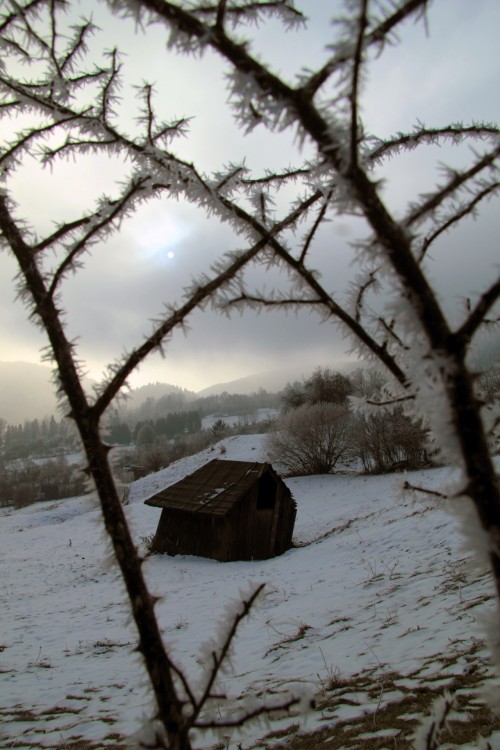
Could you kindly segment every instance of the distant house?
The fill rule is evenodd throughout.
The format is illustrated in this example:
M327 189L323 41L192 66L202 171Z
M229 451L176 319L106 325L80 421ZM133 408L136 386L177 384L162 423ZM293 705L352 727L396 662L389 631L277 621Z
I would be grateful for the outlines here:
M291 547L296 511L296 505L289 489L275 472L270 464L216 459L206 464L192 474L145 501L147 505L163 509L153 543L153 550L173 555L188 554L212 558L220 561L257 560L270 558L281 554Z

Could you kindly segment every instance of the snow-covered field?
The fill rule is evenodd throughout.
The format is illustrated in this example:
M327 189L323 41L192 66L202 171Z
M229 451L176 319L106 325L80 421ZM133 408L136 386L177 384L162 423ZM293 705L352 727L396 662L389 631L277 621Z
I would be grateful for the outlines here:
M378 747L382 736L393 749L399 728L381 729L376 720L385 706L402 698L417 686L432 685L433 690L456 685L458 677L472 673L480 676L470 690L492 689L495 680L487 670L482 618L493 609L492 588L487 573L469 565L469 554L462 546L457 522L427 498L413 501L401 496L402 476L365 477L354 476L312 476L286 480L299 506L292 550L269 561L224 563L193 557L151 556L144 565L152 592L163 597L156 607L161 629L175 662L196 682L208 667L200 645L215 636L226 607L255 584L267 583L260 604L241 630L231 672L225 676L224 690L231 696L264 694L278 700L287 690L317 694L318 706L307 718L305 731L349 723L369 714L373 721L350 747ZM0 646L2 746L22 748L119 747L122 738L134 734L152 710L145 673L133 649L136 639L117 572L109 562L109 553L95 500L80 498L17 509L0 509L0 555L1 573ZM155 531L160 511L144 505L142 500L220 454L217 446L133 483L127 513L137 543ZM265 461L263 436L241 436L224 439L225 459ZM255 727L240 737L227 731L221 747L264 747L265 727ZM445 469L412 473L411 482L439 488L451 479ZM500 731L489 729L491 748L500 748ZM281 718L275 727L284 730L293 720ZM480 698L473 696L472 706L480 706ZM478 747L474 741L459 747ZM405 714L409 723L418 715Z

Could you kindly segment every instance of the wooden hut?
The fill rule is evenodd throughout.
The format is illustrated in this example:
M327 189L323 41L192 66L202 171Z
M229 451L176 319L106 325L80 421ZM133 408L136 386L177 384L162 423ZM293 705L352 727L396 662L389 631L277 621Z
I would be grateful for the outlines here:
M172 554L187 554L207 557L222 561L267 559L281 554L291 547L293 529L296 513L296 504L288 488L268 463L245 462L214 459L187 477L144 501L148 505L161 508L162 512L153 544L154 551Z

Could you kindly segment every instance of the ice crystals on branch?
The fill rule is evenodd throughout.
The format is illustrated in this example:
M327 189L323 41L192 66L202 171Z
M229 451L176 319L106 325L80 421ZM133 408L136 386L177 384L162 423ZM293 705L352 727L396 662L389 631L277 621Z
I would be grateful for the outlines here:
M414 750L437 750L441 745L441 738L447 727L452 712L456 705L456 700L448 693L446 693L435 700L432 706L432 713L418 727L414 736Z
M373 164L383 164L385 158L392 158L400 154L401 150L414 151L421 145L435 145L440 146L447 143L458 146L464 142L468 143L475 139L485 141L485 140L498 141L498 130L493 123L481 122L473 122L467 126L460 123L453 123L441 128L429 128L422 121L417 121L412 131L407 133L399 131L395 135L383 140L371 135L368 141L368 156Z
M86 62L87 40L96 29L87 21L67 29L59 13L67 4L58 0L11 1L0 12L0 41L3 57L0 67L0 115L11 118L0 155L3 185L0 195L1 242L19 262L18 288L31 316L50 336L50 354L57 362L59 391L77 424L126 588L157 705L151 742L163 747L179 745L191 750L190 730L240 726L249 719L267 717L278 708L289 710L298 700L285 698L281 704L247 705L243 712L218 716L209 710L210 702L222 700L215 690L216 680L229 663L236 630L255 600L258 590L244 595L206 656L209 668L198 696L165 650L154 614L154 598L149 595L107 459L108 450L99 433L99 422L132 373L150 353L163 349L175 330L185 328L192 312L210 304L227 312L233 307L316 309L324 320L336 322L359 352L386 367L394 379L380 395L385 408L399 403L406 414L430 424L439 454L460 471L460 480L481 532L471 534L470 547L484 546L500 597L500 495L491 453L498 424L493 401L485 408L471 361L472 344L478 333L497 318L500 281L493 282L466 306L463 322L454 330L435 292L427 259L440 236L471 215L499 190L494 169L499 153L497 128L486 123L454 124L431 128L420 123L411 131L382 140L366 134L362 120L361 91L372 48L380 52L404 22L423 16L428 0L400 0L396 3L347 0L324 66L297 76L293 87L252 54L252 44L230 36L229 30L279 16L286 27L304 23L303 14L287 0L220 0L216 2L151 2L147 0L110 0L111 8L145 27L151 22L166 24L174 51L199 54L208 47L223 57L228 67L229 105L245 133L262 124L271 131L294 130L300 163L255 176L239 163L230 163L208 175L170 150L174 138L187 136L187 117L168 122L157 117L153 84L141 85L135 132L128 134L118 114L125 61L115 49L103 56L101 66ZM197 273L179 301L166 305L142 341L107 368L107 380L90 401L82 385L83 368L67 332L59 301L67 275L80 269L84 253L111 234L139 203L160 196L185 200L232 228L242 247L221 254L207 273ZM116 195L103 197L45 236L37 237L28 220L19 219L10 175L32 157L42 166L88 153L117 158L126 166ZM488 145L459 170L446 167L441 183L409 205L401 219L392 214L372 173L400 152L448 142L458 146L480 140ZM319 231L332 217L363 216L361 238L354 244L357 274L347 300L330 290L336 282L333 264L318 270ZM289 289L249 288L253 264L277 267L289 277ZM427 750L438 740L434 729L416 740ZM435 711L434 728L441 726L447 703ZM314 154L302 159L300 149L306 139ZM19 73L29 59L31 79ZM54 250L55 264L49 268L48 251Z

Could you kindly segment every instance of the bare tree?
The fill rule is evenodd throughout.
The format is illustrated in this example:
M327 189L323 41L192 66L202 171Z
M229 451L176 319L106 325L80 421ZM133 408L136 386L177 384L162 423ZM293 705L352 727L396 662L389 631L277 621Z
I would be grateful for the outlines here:
M285 413L277 423L275 429L270 435L267 442L267 450L272 461L277 463L292 475L308 475L332 473L339 461L347 457L352 447L352 417L346 409L331 403L319 403L314 405L305 404Z
M354 452L361 460L365 471L377 473L421 468L430 464L426 446L428 436L422 426L413 421L403 413L401 407L396 406L393 410L386 410L367 415L357 414L353 421L352 428L353 432Z
M283 393L282 400L284 410L295 408L304 404L310 405L324 403L346 405L348 397L353 392L353 387L348 377L330 369L320 367L315 370L312 375L299 384L288 384Z
M425 263L443 235L470 216L499 190L494 168L499 152L497 127L484 123L419 125L412 131L381 139L366 134L360 114L361 82L374 54L382 54L400 26L425 16L429 0L372 1L350 0L323 65L288 82L265 65L237 35L239 26L275 16L289 28L306 20L291 0L192 2L157 0L110 0L109 7L140 22L162 22L171 30L170 49L181 54L214 50L227 64L231 108L244 129L292 130L313 149L313 157L295 167L252 176L242 164L232 164L209 176L173 153L172 143L187 132L187 121L162 122L156 115L153 86L146 84L141 92L138 133L128 134L115 111L122 78L122 60L115 49L97 63L85 61L93 23L65 24L60 18L65 0L6 0L0 14L0 111L5 127L1 151L0 227L2 246L18 261L18 289L33 320L46 332L49 358L55 362L59 395L78 428L112 543L127 589L143 655L158 706L156 746L190 749L192 729L223 723L202 716L214 695L214 684L239 623L253 603L257 592L249 596L233 619L222 646L213 652L213 666L205 688L197 696L164 648L134 543L129 532L99 429L104 413L136 367L152 352L161 350L173 330L184 325L191 312L213 300L223 309L248 306L316 309L342 327L362 354L384 366L392 383L386 400L398 400L408 414L429 419L443 460L461 468L462 480L455 494L468 497L480 526L482 543L500 597L500 491L489 448L489 431L498 429L498 421L484 412L468 354L481 330L495 319L500 288L498 278L465 305L462 320L454 325L444 312ZM239 236L239 249L230 248L208 275L195 280L183 299L167 309L144 340L113 365L95 398L87 396L82 384L83 370L63 319L61 293L69 275L79 270L84 254L107 238L139 203L160 196L181 197L229 224ZM90 152L106 158L111 153L131 166L116 193L42 233L16 204L14 173L30 159L48 166ZM403 151L447 142L477 144L467 166L447 171L442 182L409 205L405 214L395 218L377 185L385 162ZM359 273L347 303L330 291L334 266L322 280L313 261L315 245L326 220L354 212L364 227L358 245ZM245 285L243 271L254 262L282 267L294 281L292 292L266 295ZM273 199L284 186L294 184L292 203L283 210L273 210ZM233 725L273 709L268 705L225 723Z

